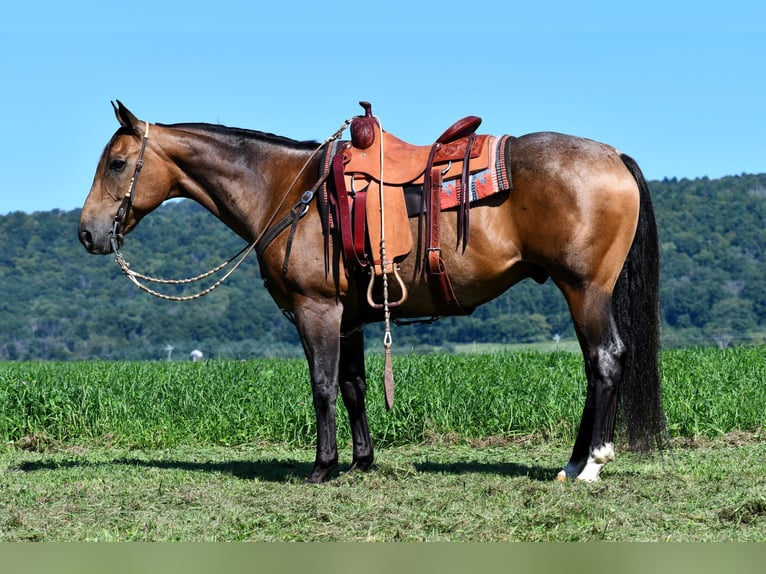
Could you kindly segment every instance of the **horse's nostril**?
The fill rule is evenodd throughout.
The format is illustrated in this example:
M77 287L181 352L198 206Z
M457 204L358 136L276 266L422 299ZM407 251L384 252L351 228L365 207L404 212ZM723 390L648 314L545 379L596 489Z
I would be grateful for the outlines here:
M93 240L91 232L85 229L81 229L79 232L79 239L82 244L86 249L90 250L93 245Z

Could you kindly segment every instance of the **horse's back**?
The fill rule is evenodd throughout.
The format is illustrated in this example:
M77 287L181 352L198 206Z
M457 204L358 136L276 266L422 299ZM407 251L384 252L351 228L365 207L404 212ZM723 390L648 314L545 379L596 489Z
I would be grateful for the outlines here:
M621 152L613 146L589 139L555 132L535 132L515 138L511 146L511 169L515 190L519 191L519 183L524 188L531 181L538 186L555 185L559 186L563 183L576 184L578 180L589 187L593 185L612 185L618 180L629 182L629 187L635 188L635 183L621 158Z

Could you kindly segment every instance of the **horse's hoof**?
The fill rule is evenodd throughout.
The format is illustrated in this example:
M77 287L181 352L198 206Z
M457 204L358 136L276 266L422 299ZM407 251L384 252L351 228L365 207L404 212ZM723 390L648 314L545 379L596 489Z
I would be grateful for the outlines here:
M371 456L368 458L360 459L353 462L349 470L352 471L360 471L364 472L369 470L372 468L374 460Z
M311 475L307 479L307 483L312 484L319 484L325 482L327 478L331 472L337 465L323 466L316 465L312 471Z
M573 463L570 461L565 468L560 471L557 475L556 480L560 482L565 482L569 480L573 480L577 478L580 472L584 466L584 463L581 464Z

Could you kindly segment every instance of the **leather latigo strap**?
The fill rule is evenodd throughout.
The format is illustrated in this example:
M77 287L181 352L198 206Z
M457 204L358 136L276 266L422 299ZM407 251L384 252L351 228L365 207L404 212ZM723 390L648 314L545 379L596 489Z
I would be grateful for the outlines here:
M363 268L369 264L364 251L365 231L365 206L366 196L365 192L357 193L354 202L354 213L352 222L351 204L345 182L344 168L345 162L345 155L342 150L336 154L332 161L333 174L336 194L336 209L346 272L347 276L352 269Z
M424 190L424 194L427 198L426 219L426 249L425 280L429 286L436 309L437 314L451 315L456 314L462 315L466 313L455 294L441 255L440 238L440 200L442 184L442 174L440 168L431 166L428 177L430 189Z
M444 271L444 266L441 258L440 237L440 196L442 184L441 170L437 167L431 167L429 174L429 189L424 190L424 194L428 203L426 211L426 278L427 282L430 276Z

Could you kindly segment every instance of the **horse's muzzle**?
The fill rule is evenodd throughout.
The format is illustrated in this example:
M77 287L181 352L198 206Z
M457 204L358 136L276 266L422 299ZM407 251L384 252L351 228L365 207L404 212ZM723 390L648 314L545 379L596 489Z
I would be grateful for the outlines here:
M79 240L88 252L92 254L108 254L114 251L110 236L109 234L93 234L87 227L81 226L78 233ZM116 239L117 248L121 247L123 239L123 235L118 235Z

